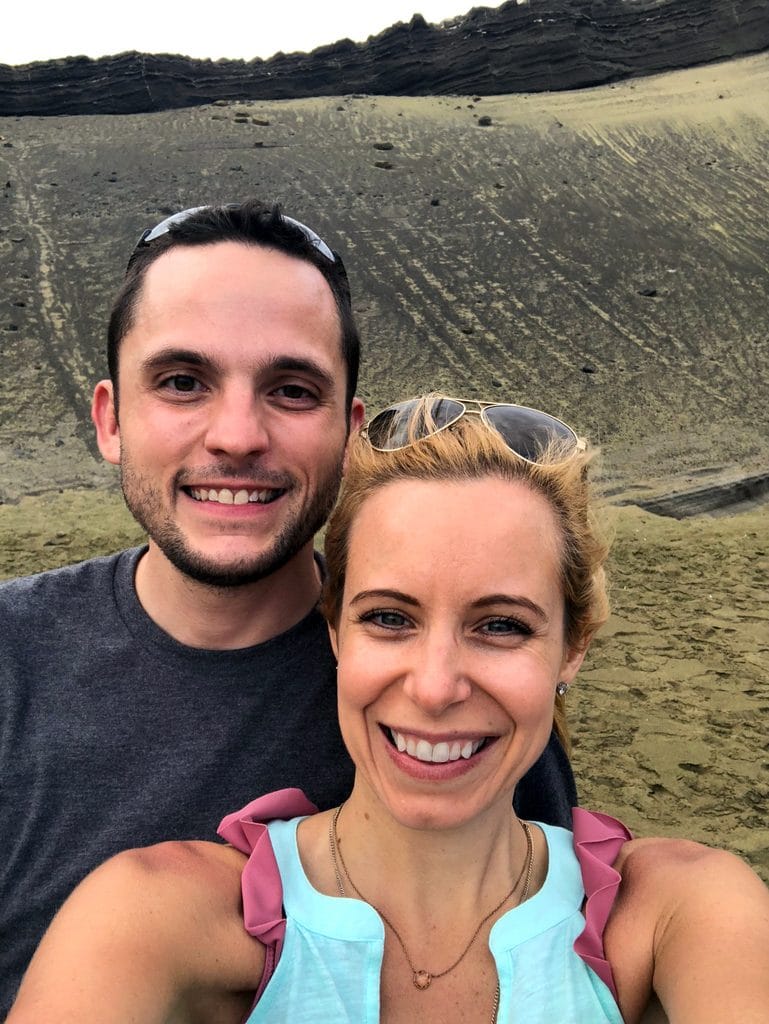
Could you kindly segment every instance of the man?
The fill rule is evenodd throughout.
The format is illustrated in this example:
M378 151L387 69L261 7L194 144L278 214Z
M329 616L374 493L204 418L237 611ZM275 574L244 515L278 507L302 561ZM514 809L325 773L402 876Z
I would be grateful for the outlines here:
M86 872L118 850L170 838L211 837L222 815L262 792L297 785L322 808L339 803L351 787L351 769L336 724L334 666L324 623L316 609L322 570L313 550L313 537L332 509L342 475L347 439L362 424L363 405L356 397L359 345L343 263L314 232L271 207L250 203L178 213L145 234L133 254L110 318L108 341L109 378L95 387L92 411L99 447L105 459L119 466L127 506L149 535L147 547L0 585L0 775L2 779L0 884L0 1012L5 1014L33 949L59 904ZM520 813L563 824L576 797L568 761L554 738L544 756L520 786Z

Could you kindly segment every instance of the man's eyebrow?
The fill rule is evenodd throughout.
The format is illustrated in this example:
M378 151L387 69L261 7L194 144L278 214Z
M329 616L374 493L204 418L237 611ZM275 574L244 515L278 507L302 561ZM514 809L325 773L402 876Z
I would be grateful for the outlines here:
M351 604L355 604L372 598L381 599L387 599L410 605L415 607L419 607L419 602L416 598L394 589L385 588L365 590L360 592L351 598Z
M512 605L525 608L541 619L547 621L547 616L544 610L532 600L523 596L512 595L501 593L484 596L473 603L473 607L483 609L492 606L498 606L502 604Z
M316 361L305 357L277 356L266 361L265 369L280 372L295 372L309 374L329 389L334 389L337 383L333 375L326 368Z
M204 355L200 351L169 347L155 352L142 361L141 369L146 372L174 364L182 364L199 367L214 367L218 365L215 361Z
M171 365L180 364L197 367L207 367L217 371L222 369L220 362L197 350L173 347L169 347L155 352L142 361L141 368L144 372L150 372ZM276 356L267 358L259 368L259 372L281 372L302 373L311 376L329 390L335 390L337 383L333 375L323 366L315 360L290 356Z

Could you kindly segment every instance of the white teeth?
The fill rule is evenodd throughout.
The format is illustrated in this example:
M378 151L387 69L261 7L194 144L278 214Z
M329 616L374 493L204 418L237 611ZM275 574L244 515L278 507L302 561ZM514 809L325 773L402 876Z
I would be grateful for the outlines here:
M434 746L432 753L432 761L435 763L446 763L449 759L449 744L445 742L440 742Z
M450 743L443 741L434 745L423 739L418 739L389 729L392 740L399 752L406 752L411 756L423 762L434 763L443 763L469 758L478 751L483 744L485 740L454 741Z
M249 503L268 503L274 499L278 492L272 489L250 490L242 488L234 492L229 488L223 488L219 490L203 488L193 488L189 491L195 499L202 502L210 502L231 505L241 505Z
M416 759L423 761L433 761L433 746L426 741L421 739L417 742L416 749Z
M269 499L272 493L270 490L252 491L247 498L250 503L266 503Z

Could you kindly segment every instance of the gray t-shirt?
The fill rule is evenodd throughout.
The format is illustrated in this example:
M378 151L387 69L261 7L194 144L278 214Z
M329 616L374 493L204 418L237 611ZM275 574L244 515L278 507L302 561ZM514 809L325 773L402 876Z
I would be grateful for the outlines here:
M334 662L324 621L316 610L287 632L255 647L233 651L198 650L181 645L156 626L140 606L134 587L135 569L143 548L0 584L0 1020L6 1015L24 970L50 919L72 889L95 866L122 849L170 839L213 838L221 817L261 794L291 786L299 787L321 810L340 803L350 791L354 774L337 725ZM517 789L515 807L526 816L568 826L576 794L570 767L558 742L552 737L548 749Z
M287 632L255 647L233 651L196 650L179 644L155 625L138 602L132 581L139 549L0 585L0 980L0 1020L5 1016L23 970L53 913L85 874L116 851L169 839L214 838L220 817L263 792L296 785L320 806L329 807L348 795L354 777L337 725L334 663L323 619L316 610Z

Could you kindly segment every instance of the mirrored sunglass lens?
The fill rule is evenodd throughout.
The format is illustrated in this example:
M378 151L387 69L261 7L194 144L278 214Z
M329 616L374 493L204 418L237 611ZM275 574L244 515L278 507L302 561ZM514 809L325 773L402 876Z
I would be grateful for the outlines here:
M487 420L500 434L511 449L529 461L536 462L552 441L559 442L568 448L575 447L577 443L576 435L566 424L542 412L522 407L499 405L486 408L484 414Z
M398 404L387 409L375 416L368 427L368 436L372 446L385 450L396 450L435 433L456 421L463 413L464 407L461 403L448 399L436 399L427 404L420 399L413 399Z
M204 206L198 206L175 213L166 218L142 236L141 242L148 243L168 232L171 225L188 219L198 212L208 208Z
M317 250L326 258L331 262L336 262L335 257L331 249L315 231L296 219L283 214L282 218L284 222L292 225L299 229Z

